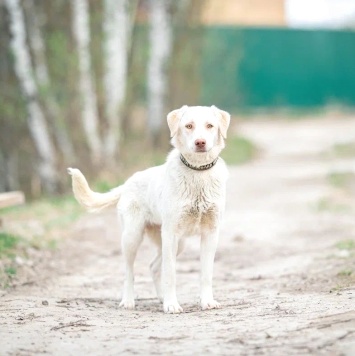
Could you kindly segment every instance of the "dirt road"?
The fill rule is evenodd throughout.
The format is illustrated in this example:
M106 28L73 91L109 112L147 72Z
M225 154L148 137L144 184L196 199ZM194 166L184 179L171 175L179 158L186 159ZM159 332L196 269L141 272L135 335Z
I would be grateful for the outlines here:
M180 315L164 315L155 294L147 266L154 253L147 240L142 246L136 262L136 292L138 299L135 312L118 309L123 277L119 229L114 212L86 216L76 223L51 261L30 284L2 293L0 300L0 355L114 355L123 354L206 355L210 354L227 355L355 355L355 287L354 278L355 202L353 185L347 186L330 184L328 177L348 177L355 173L355 159L332 154L334 145L355 142L355 118L291 122L266 122L254 121L242 124L237 130L261 148L260 158L251 163L230 169L227 209L222 230L215 266L215 298L223 304L223 309L201 312L198 306L199 257L197 239L191 239L178 262L178 295L185 312Z

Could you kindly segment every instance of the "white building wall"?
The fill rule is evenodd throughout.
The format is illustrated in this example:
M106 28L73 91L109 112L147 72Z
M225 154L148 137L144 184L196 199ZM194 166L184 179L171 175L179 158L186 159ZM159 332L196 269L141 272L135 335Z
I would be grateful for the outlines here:
M298 28L327 28L331 29L350 28L355 28L355 0L285 0L285 12L286 22L289 27Z

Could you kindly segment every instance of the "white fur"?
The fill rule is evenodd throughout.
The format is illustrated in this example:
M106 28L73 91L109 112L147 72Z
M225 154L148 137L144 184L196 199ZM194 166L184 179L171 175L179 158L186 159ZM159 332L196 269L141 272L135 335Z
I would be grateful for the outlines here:
M97 210L118 203L118 209L123 221L122 249L126 267L126 273L121 306L127 309L133 309L135 305L133 286L133 266L137 251L144 234L148 235L157 246L157 254L150 265L158 297L163 301L165 313L179 313L183 310L176 299L176 274L175 269L176 257L182 250L184 238L198 234L201 238L201 256L200 301L202 309L220 308L220 304L213 298L212 285L213 263L218 240L219 226L225 203L225 187L228 174L224 161L220 158L212 169L197 171L187 167L180 161L180 152L192 166L201 166L213 162L219 155L224 146L224 142L230 119L229 114L214 107L189 107L185 106L168 114L168 123L172 138L171 142L175 149L169 154L165 164L136 173L121 186L105 194L92 192L85 178L78 169L69 168L68 172L72 175L74 193L77 200L88 209ZM195 144L196 140L205 140L203 152Z

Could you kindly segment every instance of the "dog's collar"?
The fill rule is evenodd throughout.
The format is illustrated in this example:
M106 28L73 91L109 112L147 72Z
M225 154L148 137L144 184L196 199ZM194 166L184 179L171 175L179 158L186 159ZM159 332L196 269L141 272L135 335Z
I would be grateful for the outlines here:
M217 162L219 157L218 157L212 162L208 164L200 166L194 166L189 163L181 153L180 155L180 159L184 165L191 169L199 171L202 171L207 170L213 167Z

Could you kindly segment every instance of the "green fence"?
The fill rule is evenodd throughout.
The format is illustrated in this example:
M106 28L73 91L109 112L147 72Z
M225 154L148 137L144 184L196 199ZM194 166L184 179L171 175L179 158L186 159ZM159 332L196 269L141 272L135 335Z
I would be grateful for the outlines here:
M201 66L200 101L207 105L213 103L231 111L241 107L318 107L326 104L333 103L355 106L355 32L347 31L294 30L284 29L256 28L211 27L205 29L203 37L203 45Z

